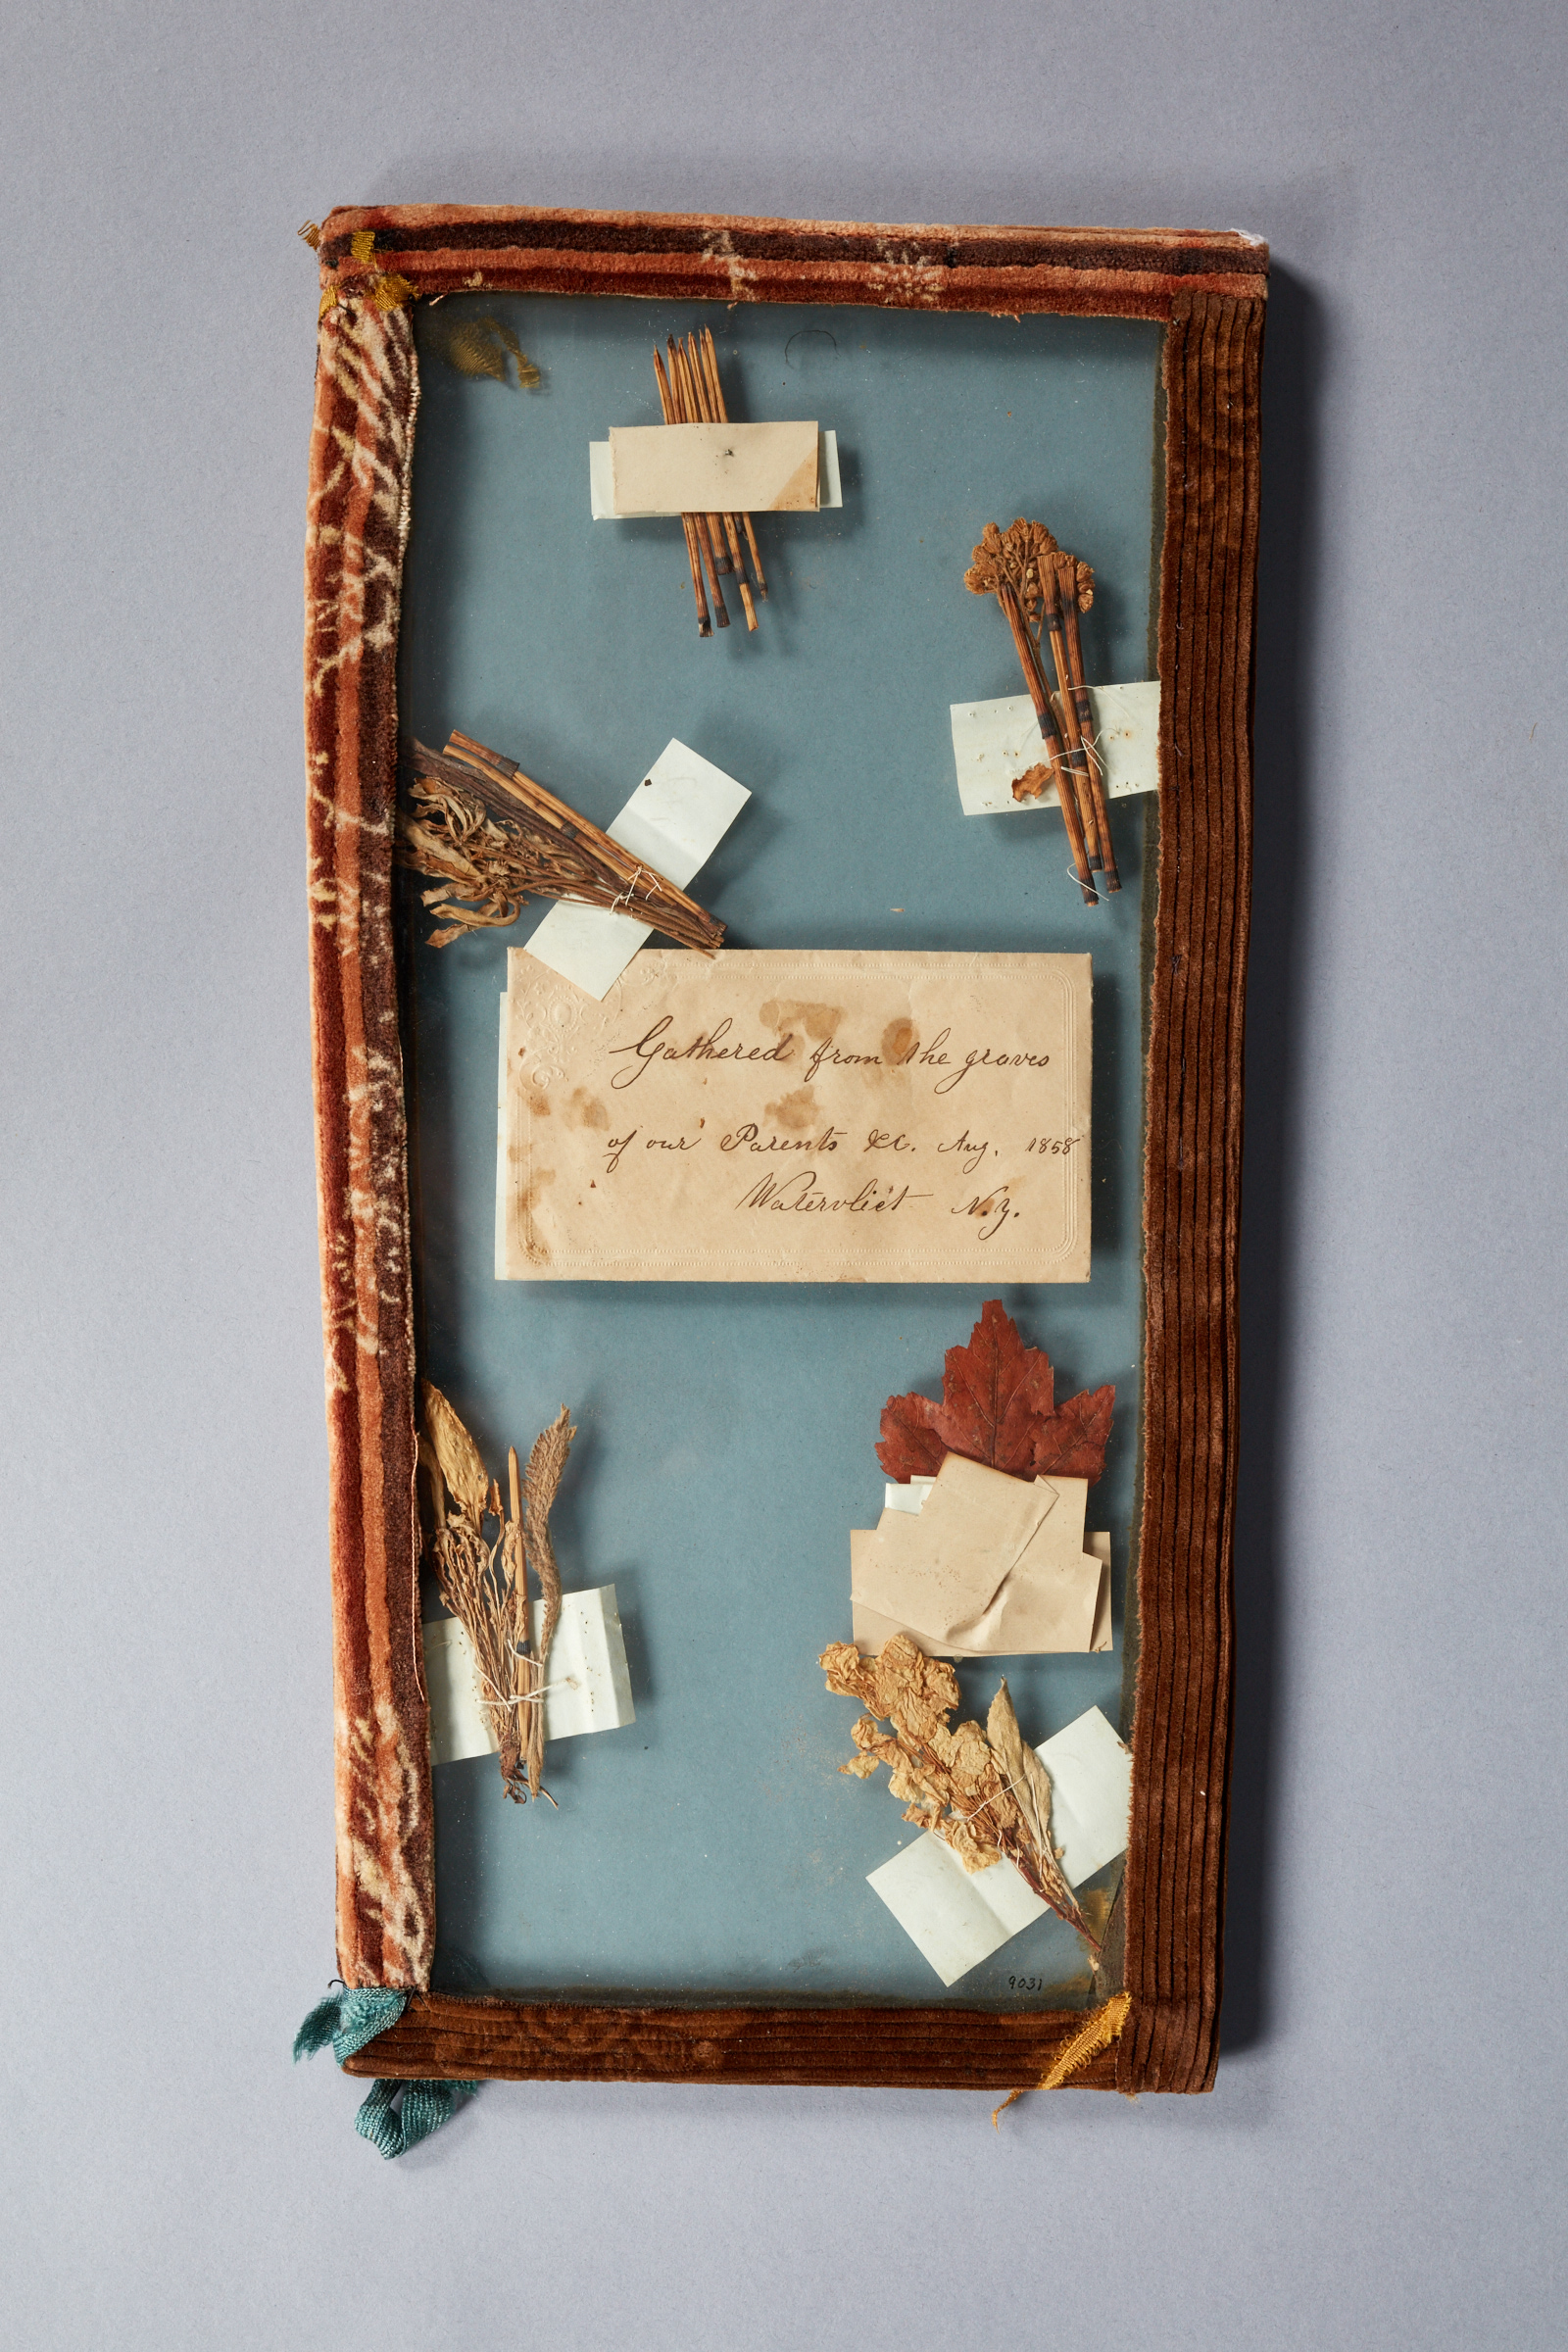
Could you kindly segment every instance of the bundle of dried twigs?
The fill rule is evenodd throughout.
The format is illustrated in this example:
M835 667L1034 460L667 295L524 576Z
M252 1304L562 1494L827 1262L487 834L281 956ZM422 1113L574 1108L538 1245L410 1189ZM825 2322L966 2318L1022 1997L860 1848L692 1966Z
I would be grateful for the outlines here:
M719 628L730 625L719 575L735 575L749 632L758 626L752 588L745 576L740 538L744 536L750 555L758 600L765 601L767 592L750 514L682 514L701 637L712 634L704 582L705 565ZM679 343L673 337L667 338L668 368L656 348L654 362L664 423L729 422L719 376L715 343L710 328Z
M971 593L995 595L1007 620L1046 746L1047 761L1014 780L1015 799L1037 799L1054 781L1084 901L1098 905L1097 873L1107 892L1120 891L1120 882L1110 839L1107 803L1084 669L1078 615L1093 605L1094 575L1090 566L1060 548L1045 525L1018 517L1005 531L988 523L964 578ZM1042 638L1049 637L1057 681L1054 694L1046 678Z
M565 1406L531 1449L525 1480L520 1478L517 1452L509 1448L509 1509L504 1509L498 1485L487 1476L477 1446L441 1391L425 1381L419 1459L429 1482L433 1530L429 1543L443 1601L469 1636L480 1704L497 1743L505 1794L518 1802L543 1793L544 1692L550 1648L561 1611L561 1583L549 1533L549 1516L575 1432ZM544 1609L537 1643L530 1638L527 1569L531 1567L540 1587Z
M711 955L722 943L725 928L674 884L634 857L502 756L455 731L440 755L416 742L406 750L408 794L397 814L398 860L436 883L420 900L441 921L428 943L439 948L474 929L510 925L529 896L553 897L633 913L678 944Z

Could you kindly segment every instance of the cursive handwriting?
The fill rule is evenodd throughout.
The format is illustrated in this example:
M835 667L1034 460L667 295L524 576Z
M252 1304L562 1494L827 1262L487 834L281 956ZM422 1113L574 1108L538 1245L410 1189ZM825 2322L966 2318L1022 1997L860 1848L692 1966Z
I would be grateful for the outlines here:
M1004 1184L983 1198L975 1197L954 1208L950 1213L956 1215L967 1215L982 1220L979 1238L987 1242L998 1233L1010 1215L1016 1213L1008 1198L1007 1188Z
M777 1063L789 1060L794 1032L786 1032L770 1047L721 1043L734 1024L727 1014L710 1033L702 1032L685 1047L669 1043L664 1035L672 1027L672 1015L664 1014L636 1043L609 1048L611 1055L634 1054L637 1066L625 1065L611 1078L611 1087L620 1090L634 1084L654 1061L724 1061Z
M990 1048L972 1050L966 1054L962 1066L939 1081L933 1091L939 1095L950 1093L974 1069L988 1066L994 1068L1046 1068L1053 1057L1048 1054L1012 1053L994 1053Z
M756 1122L747 1122L738 1129L720 1139L719 1149L726 1153L745 1148L752 1152L832 1152L838 1151L840 1139L845 1132L830 1125L820 1136L794 1138L771 1135L763 1139Z
M972 1142L966 1127L956 1140L936 1146L939 1154L956 1153L961 1155L960 1162L963 1174L972 1175L983 1161L991 1148L988 1142Z
M875 1178L867 1178L857 1194L839 1199L822 1192L815 1169L800 1170L780 1181L766 1174L734 1204L738 1207L806 1212L834 1212L844 1210L859 1213L896 1211L908 1199L930 1198L929 1194L911 1194L906 1184L896 1192L888 1186L885 1197L877 1197L885 1191Z

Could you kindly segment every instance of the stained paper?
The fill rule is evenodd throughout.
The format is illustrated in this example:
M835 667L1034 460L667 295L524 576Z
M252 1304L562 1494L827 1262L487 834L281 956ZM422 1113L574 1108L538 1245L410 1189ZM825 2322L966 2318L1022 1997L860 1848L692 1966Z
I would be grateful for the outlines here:
M613 512L620 518L689 513L814 511L818 502L818 425L813 421L686 423L612 429L610 435Z
M935 1480L888 1488L889 1502L875 1531L851 1531L853 1634L861 1651L876 1652L896 1633L906 1633L931 1656L1000 1656L1090 1651L1109 1646L1109 1538L1083 1535L1088 1481L1055 1476L1028 1482L950 1453Z
M953 745L961 807L965 814L1018 813L1058 805L1057 789L1051 783L1040 797L1019 802L1012 795L1013 780L1048 760L1033 701L1026 695L950 707ZM1088 688L1107 800L1158 789L1159 683L1155 680Z
M614 502L613 475L610 441L592 441L589 446L590 473L590 511L593 520L637 519L617 515ZM817 494L815 503L818 510L841 509L843 501L837 436L832 428L819 430L817 438ZM671 508L670 514L682 512Z
M1087 1280L1090 1270L1090 961L1089 956L727 950L715 957L647 948L598 1004L521 951L509 955L497 1273L526 1280L1039 1282Z

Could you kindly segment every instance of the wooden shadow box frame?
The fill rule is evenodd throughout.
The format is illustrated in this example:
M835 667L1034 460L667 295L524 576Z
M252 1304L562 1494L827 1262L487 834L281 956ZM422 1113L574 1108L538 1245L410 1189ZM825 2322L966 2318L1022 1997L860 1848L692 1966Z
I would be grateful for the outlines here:
M403 2018L348 2063L350 2073L398 2078L530 2078L1005 2087L1040 2080L1083 2022L1081 2013L990 2014L949 2007L613 2007L431 1994L435 1877L427 1717L416 1664L419 1616L407 1127L394 956L392 876L400 599L417 392L411 303L453 292L597 294L731 303L833 303L1014 314L1034 311L1153 319L1163 326L1163 528L1159 564L1159 872L1147 1071L1145 1438L1132 1821L1124 1884L1126 2025L1116 2042L1074 2072L1074 2086L1187 2091L1208 2088L1216 2067L1232 1673L1232 1532L1237 1412L1237 1292L1244 982L1248 939L1260 368L1268 253L1239 234L857 224L532 210L418 207L336 210L324 224L307 557L306 677L313 1042L327 1392L336 1722L337 1951L346 1984L409 1991Z

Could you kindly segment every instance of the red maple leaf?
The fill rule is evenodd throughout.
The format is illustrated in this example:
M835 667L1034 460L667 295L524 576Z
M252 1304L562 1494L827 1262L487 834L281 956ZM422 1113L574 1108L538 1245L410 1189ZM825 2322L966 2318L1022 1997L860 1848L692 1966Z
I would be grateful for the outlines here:
M950 1450L1023 1479L1052 1473L1097 1480L1102 1470L1114 1399L1113 1387L1080 1395L1054 1409L1053 1367L1043 1350L1026 1346L999 1299L986 1302L967 1346L946 1351L942 1403L915 1393L890 1397L883 1411L877 1456L889 1478L900 1481L936 1474Z

